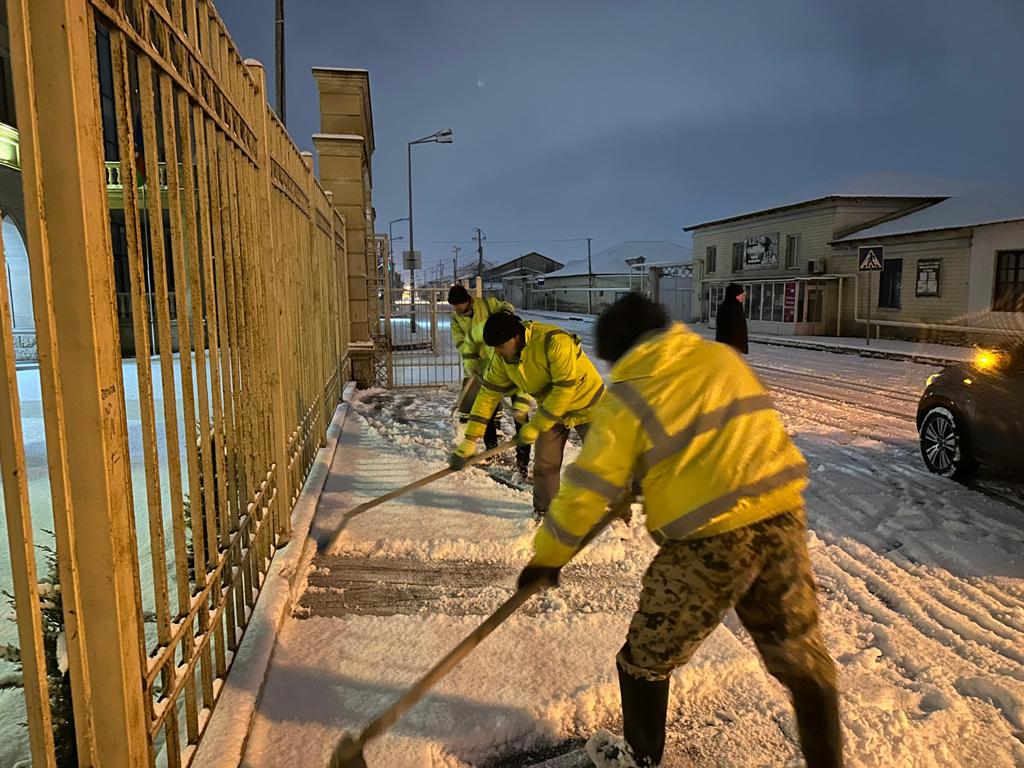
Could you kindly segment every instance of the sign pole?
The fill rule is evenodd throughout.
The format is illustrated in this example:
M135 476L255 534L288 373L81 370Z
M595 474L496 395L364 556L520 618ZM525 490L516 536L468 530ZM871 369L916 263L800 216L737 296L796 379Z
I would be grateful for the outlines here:
M873 284L872 276L874 272L868 271L868 278L867 303L866 345L870 347L871 326L872 282Z
M874 246L863 246L858 248L858 272L868 272L866 328L866 345L870 347L871 325L871 311L873 296L873 281L871 276L873 271L883 271L884 265L884 247L880 245Z

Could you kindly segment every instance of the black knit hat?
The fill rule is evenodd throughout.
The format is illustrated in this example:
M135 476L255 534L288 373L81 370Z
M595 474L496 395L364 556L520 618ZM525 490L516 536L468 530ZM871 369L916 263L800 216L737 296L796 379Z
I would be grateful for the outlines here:
M665 310L661 305L651 301L639 293L632 292L617 301L602 313L596 321L596 350L599 357L604 360L614 362L621 358L644 334L667 327L670 321Z
M495 347L524 332L524 327L520 318L507 311L501 311L490 316L485 323L483 333L484 342L489 346Z
M743 285L732 283L727 286L725 294L725 298L730 299L735 299L741 294L745 292Z
M447 302L451 305L463 304L471 300L471 297L466 288L460 284L457 284L452 286L449 290L447 298Z

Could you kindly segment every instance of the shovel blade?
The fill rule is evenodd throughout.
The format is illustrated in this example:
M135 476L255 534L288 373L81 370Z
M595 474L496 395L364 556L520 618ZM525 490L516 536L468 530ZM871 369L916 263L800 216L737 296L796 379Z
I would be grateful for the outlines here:
M457 414L467 414L471 413L475 399L481 388L481 379L477 376L471 376L464 387L457 402L454 409Z
M364 757L362 743L352 738L347 732L336 745L331 757L329 768L368 768Z

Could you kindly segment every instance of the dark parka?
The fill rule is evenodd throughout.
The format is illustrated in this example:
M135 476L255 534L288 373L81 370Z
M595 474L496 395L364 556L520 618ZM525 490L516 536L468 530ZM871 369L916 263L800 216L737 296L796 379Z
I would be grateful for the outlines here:
M716 325L716 340L729 345L744 354L748 354L748 338L746 322L743 305L736 297L744 292L742 286L735 284L730 284L726 290L725 298L718 307Z

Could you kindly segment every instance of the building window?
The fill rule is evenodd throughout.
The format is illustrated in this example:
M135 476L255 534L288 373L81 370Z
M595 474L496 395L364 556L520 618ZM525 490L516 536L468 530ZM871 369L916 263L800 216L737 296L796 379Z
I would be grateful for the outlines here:
M786 243L785 265L787 269L797 269L799 265L800 239L800 235L788 235Z
M715 246L706 247L706 273L709 274L716 272L717 268L717 250Z
M997 253L997 257L993 311L1014 312L1024 312L1024 251L1003 251Z
M120 156L117 133L113 67L111 48L110 31L104 26L97 22L95 26L96 34L98 81L104 144L104 160L109 161L120 161Z
M878 306L882 308L899 309L901 305L902 271L903 259L884 259L880 280L878 300Z
M740 272L743 270L744 256L744 243L740 242L732 244L732 272Z

